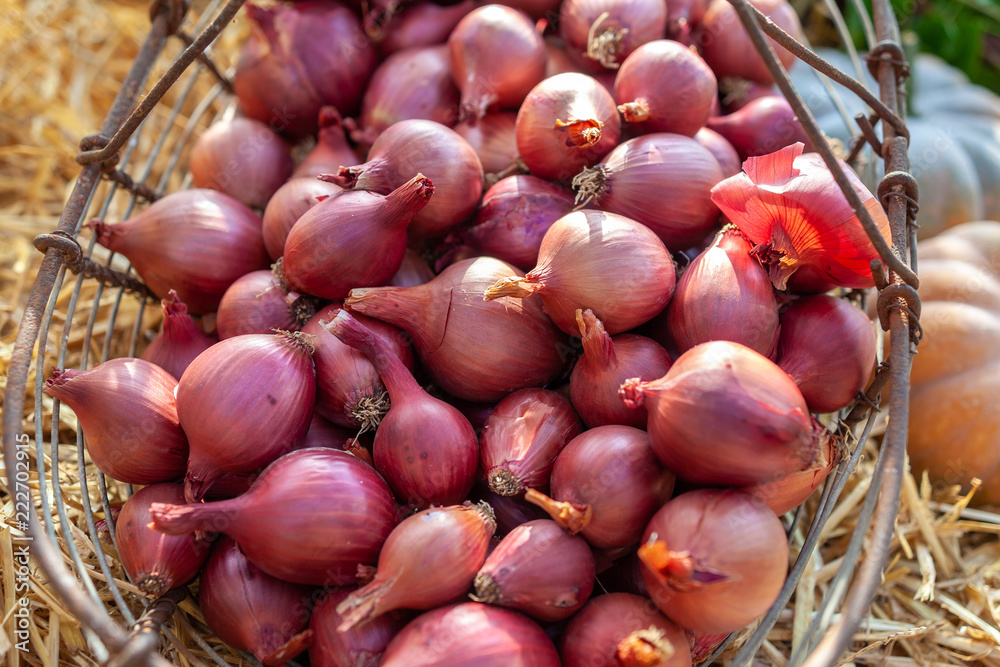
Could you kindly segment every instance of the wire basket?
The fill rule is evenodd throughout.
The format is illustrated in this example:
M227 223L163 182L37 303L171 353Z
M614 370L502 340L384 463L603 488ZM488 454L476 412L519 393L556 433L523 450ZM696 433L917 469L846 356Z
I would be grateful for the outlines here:
M17 581L30 578L29 558L37 565L64 610L79 622L89 658L110 665L164 665L168 654L194 664L230 665L234 659L256 665L253 658L224 646L204 627L185 587L152 601L118 578L102 547L114 533L113 521L98 521L95 515L112 516L111 507L131 494L131 487L108 480L85 460L83 440L75 421L42 393L47 346L54 345L58 366L64 366L70 344L82 349L81 369L120 356L135 356L143 334L157 315L149 290L132 273L123 258L107 253L92 240L83 248L77 235L88 217L128 216L135 205L189 184L180 167L197 130L236 111L230 82L213 59L211 43L232 21L244 0L212 0L193 19L182 0L154 0L151 9L151 29L99 133L83 139L77 161L84 166L56 229L33 242L45 255L25 309L11 359L4 400L3 435L5 470L14 504L13 573ZM879 97L784 33L744 0L731 0L770 71L872 237L882 259L872 263L878 291L877 310L883 329L891 331L891 349L864 395L839 421L850 450L824 485L818 503L796 513L787 531L804 535L785 587L770 612L753 628L732 635L711 657L726 653L729 664L750 665L793 594L879 418L879 396L891 378L888 422L858 521L839 568L788 664L816 667L836 664L870 605L888 556L904 473L910 355L919 330L915 245L916 182L908 172L904 81L909 74L889 0L874 0L871 19L860 0L854 2L864 20L869 43L868 67L882 89ZM890 220L892 245L885 244L767 41L771 37L807 64L862 98L872 112L855 118L860 132L845 150L850 163L868 146L885 159L885 175L876 190ZM34 389L33 433L22 425L27 392ZM164 45L175 38L186 46L172 62L163 57ZM825 2L850 50L845 23L833 0ZM169 63L163 75L141 96L156 63ZM209 93L197 99L191 96L197 82L209 81ZM94 548L90 554L77 547L83 534ZM873 127L882 121L884 138L879 139ZM70 490L81 506L68 508Z

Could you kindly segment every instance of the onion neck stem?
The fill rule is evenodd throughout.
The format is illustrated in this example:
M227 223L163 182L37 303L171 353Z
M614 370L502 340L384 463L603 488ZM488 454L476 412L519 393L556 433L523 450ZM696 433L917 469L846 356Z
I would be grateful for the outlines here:
M600 141L602 133L603 122L597 119L580 119L570 118L565 121L557 119L553 128L567 133L566 146L571 147L585 148L593 145Z
M617 368L618 364L612 339L607 333L602 323L590 309L584 310L577 309L576 314L576 320L581 334L585 357L590 364L597 368L607 372Z
M602 29L602 26L609 17L610 13L605 10L594 22L589 29L586 56L591 59L597 61L604 67L610 69L618 69L617 54L621 51L623 39L630 31L626 28L615 28L612 24Z
M494 285L488 288L484 293L484 301L490 301L504 297L524 298L530 296L544 288L544 284L534 281L527 277L512 276L498 280Z
M593 513L591 505L578 505L564 501L556 501L550 497L533 489L528 489L525 494L525 500L545 510L555 522L572 534L577 534L587 526L592 519Z
M618 105L617 109L622 115L624 120L629 123L636 123L643 122L649 119L650 113L650 108L648 102L645 98L638 98L634 101Z
M619 664L623 667L663 667L677 651L661 629L652 626L649 628L633 632L618 643L615 656Z

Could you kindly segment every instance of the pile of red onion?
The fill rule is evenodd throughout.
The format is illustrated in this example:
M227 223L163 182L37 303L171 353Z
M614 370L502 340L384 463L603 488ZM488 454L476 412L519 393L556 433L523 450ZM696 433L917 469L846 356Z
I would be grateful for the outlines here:
M199 138L189 162L196 189L168 194L127 221L93 220L88 225L100 244L123 255L163 303L163 328L138 359L114 359L88 370L56 369L43 390L76 412L91 461L109 477L141 487L116 518L118 561L139 589L153 597L197 579L204 621L219 638L271 665L308 650L311 665L689 665L707 644L752 623L775 602L790 559L781 515L808 501L839 460L840 444L816 416L847 410L868 381L875 359L874 327L843 295L872 285L873 246L822 162L801 143L802 133L725 1L518 0L495 5L309 1L246 10L252 29L234 78L242 115L216 124ZM785 0L752 1L793 36L799 20ZM888 222L873 195L851 173L851 181L884 234ZM732 90L753 87L755 99L734 102Z

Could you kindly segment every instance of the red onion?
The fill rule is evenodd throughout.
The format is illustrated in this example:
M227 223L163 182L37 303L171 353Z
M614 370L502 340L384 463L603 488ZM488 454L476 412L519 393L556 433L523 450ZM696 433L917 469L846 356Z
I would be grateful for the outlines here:
M290 176L294 166L288 146L265 124L249 118L236 118L213 124L200 135L190 152L189 165L194 187L218 190L249 206L262 209L277 190Z
M148 345L140 356L143 360L153 363L162 368L175 378L179 378L190 363L202 352L212 345L216 341L202 332L188 313L186 305L179 299L175 290L170 290L167 297L161 300L163 315L163 328L161 333Z
M292 177L313 177L336 170L342 165L356 163L358 157L353 149L347 141L343 119L339 111L335 107L325 106L320 109L318 120L319 127L316 145L295 169Z
M467 120L454 128L473 148L479 157L486 174L497 174L509 169L518 158L515 130L516 113L499 111L486 114L472 123Z
M236 649L249 651L266 666L283 665L304 650L312 637L312 631L307 628L313 591L311 586L289 583L270 576L248 560L234 540L224 536L214 546L200 579L198 603L206 624L219 639Z
M570 622L562 635L561 654L564 667L647 667L653 665L660 667L690 667L691 661L684 630L660 613L649 599L626 593L613 593L594 597Z
M96 466L104 473L122 482L137 484L149 484L179 479L183 474L189 451L188 442L179 422L174 393L177 382L170 374L155 364L139 359L120 358L110 360L87 371L53 369L53 376L45 381L44 392L69 406L76 415L85 437L86 448Z
M388 646L381 667L560 667L559 657L552 642L539 626L518 612L472 602L438 608L420 616L405 627Z
M643 407L631 408L626 406L618 396L619 387L625 380L635 377L651 380L661 377L669 370L672 360L665 349L648 337L632 334L622 334L612 339L590 309L577 312L577 320L584 350L584 354L575 365L570 382L570 394L573 405L586 425L590 427L613 424L645 428L648 415Z
M448 38L454 82L461 91L461 120L473 123L484 116L488 109L517 108L528 94L545 76L547 58L543 40L528 17L518 10L499 4L490 4L473 10L460 21Z
M357 350L326 334L320 323L336 316L340 309L339 304L331 304L320 310L303 328L303 332L315 337L314 360L317 386L316 403L317 411L338 426L366 431L375 429L389 407L389 400L379 374L363 352ZM377 320L358 315L358 319L370 330L392 347L395 354L407 368L412 370L414 366L414 355L405 335L395 327Z
M262 468L300 443L306 432L313 412L315 377L311 356L312 343L309 337L299 333L282 332L276 335L252 334L227 339L213 346L194 361L184 373L176 389L178 418L190 441L190 453L185 481L188 502L198 501L221 473L250 473Z
M205 493L204 500L209 501L227 500L239 496L248 491L259 476L255 474L249 475L239 475L226 473L220 476ZM186 501L182 500L176 502L182 503Z
M545 234L554 222L571 211L573 207L573 196L566 188L531 175L515 175L500 180L485 193L473 226L460 234L461 241L485 255L495 257L526 271L538 262L538 251Z
M290 180L277 191L268 203L263 215L262 230L263 241L268 253L272 259L277 260L282 256L286 239L293 225L304 213L324 200L338 195L344 191L340 186L313 178L298 177Z
M576 73L565 73L549 77L533 88L524 101L518 112L515 130L519 155L533 175L549 180L568 183L582 168L594 165L618 143L621 130L619 117L614 99L607 89L591 77Z
M336 425L325 419L318 412L313 414L306 434L301 444L301 448L322 447L337 449L344 449L348 440L354 438L357 434L356 430L349 429ZM317 349L314 353L314 363L318 358L320 344L317 339Z
M668 309L667 326L671 338L678 352L682 353L701 343L716 340L726 340L740 343L768 357L772 357L778 340L778 306L767 271L749 254L752 246L736 228L729 227L718 233L711 246L697 256L681 275Z
M580 54L588 70L597 71L601 68L616 69L638 46L653 40L662 39L666 31L667 12L666 3L662 0L564 0L560 7L559 22L559 34L563 39L570 54Z
M502 4L519 10L525 13L535 20L544 20L552 16L557 13L559 6L559 0L505 0Z
M516 527L530 521L541 519L547 519L549 515L541 508L524 500L523 496L502 496L490 490L485 480L480 477L474 486L472 498L484 501L491 506L494 511L497 523L497 531L494 541L508 534Z
M578 309L589 308L601 319L610 335L629 330L647 321L663 310L673 294L675 278L672 260L662 242L648 227L621 215L592 210L583 210L563 216L550 227L543 238L536 267L523 276L504 278L485 291L484 297L489 300L505 297L525 298L538 293L551 320L563 331L573 336L579 332L575 314Z
M370 41L363 38L362 25L352 11L341 4L318 1L297 2L294 6L276 5L269 9L247 4L252 31L241 52L233 83L242 108L246 115L266 123L274 130L297 138L316 132L318 114L323 106L332 105L345 115L353 114L358 107L365 87L376 65L377 54Z
M584 605L593 590L595 573L594 558L585 540L567 533L554 521L543 519L522 524L509 533L486 559L475 578L475 593L471 596L474 600L517 610L543 622L552 622L567 618Z
M427 206L435 192L434 184L420 173L385 196L367 191L348 192L320 203L303 214L291 229L286 240L283 258L284 278L293 289L327 299L342 299L354 287L385 284L401 266L407 240L406 229L419 211Z
M271 333L273 329L299 331L315 312L315 305L309 297L304 298L296 292L283 289L281 282L270 270L260 270L246 274L231 285L222 298L217 314L217 325L220 339L231 338L238 335Z
M631 218L651 228L670 250L683 250L695 244L717 227L718 209L712 201L711 188L723 179L718 162L710 152L690 137L667 133L656 133L631 139L614 148L597 167L583 171L573 179L573 186L578 192L576 202Z
M844 300L827 295L815 295L799 298L781 314L781 332L778 342L777 364L790 375L802 393L811 412L824 413L837 411L849 405L866 386L873 371L876 349L875 329L863 311Z
M376 70L364 95L360 119L363 130L351 134L354 141L370 146L384 130L401 120L416 119L431 120L450 127L457 123L459 116L459 92L452 80L448 48L444 44L410 49L389 56Z
M667 37L689 46L692 42L692 31L699 27L708 5L708 0L666 0L667 12Z
M674 483L674 475L657 461L647 434L641 430L626 426L610 425L593 428L578 436L565 447L556 460L550 481L553 498L548 498L530 489L526 496L528 500L540 505L559 523L573 533L581 533L591 545L600 548L625 547L637 542L648 520L670 496Z
M774 603L785 580L788 566L788 547L785 532L779 519L763 502L740 491L705 489L682 494L665 504L650 521L638 553L643 563L643 575L653 600L663 613L681 626L699 633L719 633L737 630L757 619Z
M483 177L482 166L473 148L454 131L434 121L413 119L398 122L381 133L368 154L368 161L361 165L341 168L336 176L330 177L333 182L350 189L366 190L386 194L399 187L419 173L425 174L435 185L435 196L430 203L415 215L409 230L411 235L428 237L441 235L467 218L474 210L482 193Z
M486 558L487 547L497 525L488 506L465 504L423 510L404 520L390 533L379 556L375 579L348 596L336 608L344 619L337 628L343 632L394 609L432 609L460 598L470 588L476 573Z
M773 284L779 289L788 289L796 293L825 292L837 286L861 289L873 286L871 263L878 255L868 235L820 156L814 153L802 155L803 144L797 143L772 154L750 158L744 163L743 172L720 183L712 189L712 199L754 246L753 252L768 269ZM884 237L889 238L888 218L877 199L846 164L840 162L849 180Z
M479 453L476 435L468 420L455 408L424 391L396 355L393 347L342 309L325 328L346 344L364 353L373 364L389 393L390 406L378 425L373 449L375 466L383 475L400 499L418 507L457 503L466 498L473 484Z
M149 528L149 507L153 502L182 503L184 495L183 485L175 483L159 483L142 488L126 501L116 520L115 547L123 568L138 588L151 597L158 597L168 590L182 586L197 576L209 555L209 543L196 539L194 535L172 536L165 535Z
M712 153L720 165L721 173L725 179L741 172L741 166L742 160L733 145L719 133L704 126L693 137L696 141Z
M624 61L615 78L614 95L629 129L636 133L668 132L692 136L705 125L717 96L718 90L715 76L704 60L694 52L674 41L659 39L645 43L639 47ZM670 81L669 85L663 85L663 81Z
M340 631L336 628L344 621L335 608L354 591L346 587L326 590L313 609L309 624L313 634L309 650L310 666L315 667L376 667L389 642L410 619L411 614L403 611L393 611L346 631Z
M197 530L222 532L233 537L250 560L268 574L290 582L319 585L345 585L354 582L358 565L372 565L395 523L396 503L387 485L373 468L347 452L324 448L311 448L292 452L278 459L264 470L249 491L233 499L216 502L187 505L155 504L150 509L154 529L169 534L185 534Z
M396 287L413 287L425 284L434 278L435 274L425 260L413 249L407 248L401 266L387 284Z
M557 456L567 443L582 432L580 421L570 402L560 395L548 390L532 388L514 392L500 402L486 420L481 439L481 464L491 490L503 496L521 495L527 488L547 489L552 468Z
M780 479L742 488L741 490L760 499L778 516L780 516L804 503L824 481L841 460L843 453L842 441L829 437L824 432L821 436L816 460L812 466L805 470L792 473Z
M782 96L772 94L755 100L738 110L724 116L717 116L709 119L706 124L708 128L716 132L728 141L738 152L740 160L744 160L748 157L763 155L777 151L798 141L808 147L807 153L815 150L790 105Z
M128 220L112 225L100 220L91 220L88 225L101 245L126 257L150 289L162 300L173 288L192 313L199 314L215 311L228 286L247 272L268 267L269 260L262 241L260 216L226 194L206 189L191 189L169 194Z
M703 56L718 78L733 77L747 79L765 84L773 84L773 79L747 33L736 11L727 0L711 0L703 16L698 41ZM794 10L786 0L751 0L751 4L801 43L804 38L801 25ZM769 44L786 70L796 62L795 56L768 37Z
M772 361L741 344L728 341L715 341L698 345L681 355L663 378L651 382L629 381L622 385L621 394L627 405L646 405L649 412L648 431L657 457L681 478L695 483L717 485L746 485L771 481L810 467L816 461L819 442L817 429L823 429L811 420L806 404L793 380Z
M426 285L409 288L384 287L352 290L344 308L399 326L410 335L419 357L425 368L443 390L457 397L480 402L497 401L518 389L545 384L563 372L569 353L562 337L542 310L541 304L533 300L504 299L493 302L483 302L483 291L501 277L517 272L514 267L493 258L477 258L452 264Z
M445 43L457 23L476 6L475 0L463 0L451 6L443 6L427 1L421 1L408 5L391 21L379 46L383 56L389 56L404 49L437 45Z
M647 598L647 591L641 573L641 563L635 550L630 548L626 555L615 558L605 570L598 567L598 585L607 592L629 593ZM616 555L621 550L615 550Z

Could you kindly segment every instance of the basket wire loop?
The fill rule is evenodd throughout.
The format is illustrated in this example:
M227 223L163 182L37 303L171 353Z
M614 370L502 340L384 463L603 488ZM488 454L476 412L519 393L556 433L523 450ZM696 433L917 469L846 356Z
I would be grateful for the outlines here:
M111 358L115 322L126 291L140 295L138 316L131 328L127 352L134 357L142 331L142 320L150 293L129 267L120 271L121 259L112 253L103 264L92 259L96 239L84 250L76 239L103 177L111 183L98 215L105 216L119 190L131 195L124 209L128 216L139 199L154 201L164 193L198 124L232 88L231 80L210 58L210 46L243 4L243 0L212 0L190 33L181 27L187 8L185 0L155 0L151 8L152 27L99 133L83 139L77 161L84 166L54 233L37 237L36 245L45 255L22 318L10 364L3 419L4 456L11 489L31 502L31 490L15 480L15 436L20 429L33 344L39 344L35 369L35 453L43 527L36 512L29 512L24 540L32 541L32 556L70 612L79 620L94 657L113 666L167 664L156 649L168 645L193 663L205 658L222 667L229 664L202 636L203 628L176 611L189 592L182 586L155 600L127 599L113 578L97 532L86 471L83 433L77 432L75 457L85 519L100 570L126 629L111 615L77 549L62 496L59 445L59 401L54 401L47 465L42 420L45 349L53 316L68 269L76 275L56 356L60 367L65 361L74 316L85 278L98 281L83 337L83 369L89 365L90 350L106 287L113 290L99 362ZM870 385L838 423L848 440L864 421L855 443L824 484L818 506L808 529L800 525L807 513L799 509L788 526L789 542L802 544L777 601L747 637L730 664L749 666L813 560L826 524L861 457L877 419L881 392L891 377L890 419L858 524L841 567L792 652L790 667L830 667L838 662L860 621L865 619L887 558L901 486L905 451L910 356L919 334L915 241L918 192L908 171L904 81L908 73L889 0L873 0L874 27L860 0L851 0L861 16L869 49L868 65L880 86L879 98L865 87L861 62L850 42L845 23L833 0L824 0L848 49L858 78L847 75L789 36L745 0L730 0L771 74L870 236L881 258L872 263L879 294L877 305L881 323L891 334L890 362L880 364ZM847 124L853 123L831 82L841 84L868 104L873 112L853 119L860 130L850 144L848 162L853 163L868 146L887 162L877 194L890 219L892 247L884 241L770 46L768 36L814 69ZM195 61L147 161L133 174L126 172L150 113ZM202 71L217 79L209 93L194 106L154 188L146 181ZM136 100L171 33L187 46L137 105ZM105 517L112 516L106 478L97 473L97 490ZM191 637L204 656L196 656L166 623L171 618L185 637ZM232 116L236 107L232 98L216 118ZM128 604L137 602L146 608L137 620ZM738 635L734 632L709 660L721 654ZM868 552L850 581L854 565L864 547ZM235 657L256 664L251 656L235 651ZM879 141L875 126L882 120L884 139ZM67 569L64 558L72 562L76 576ZM114 540L113 521L107 524Z

